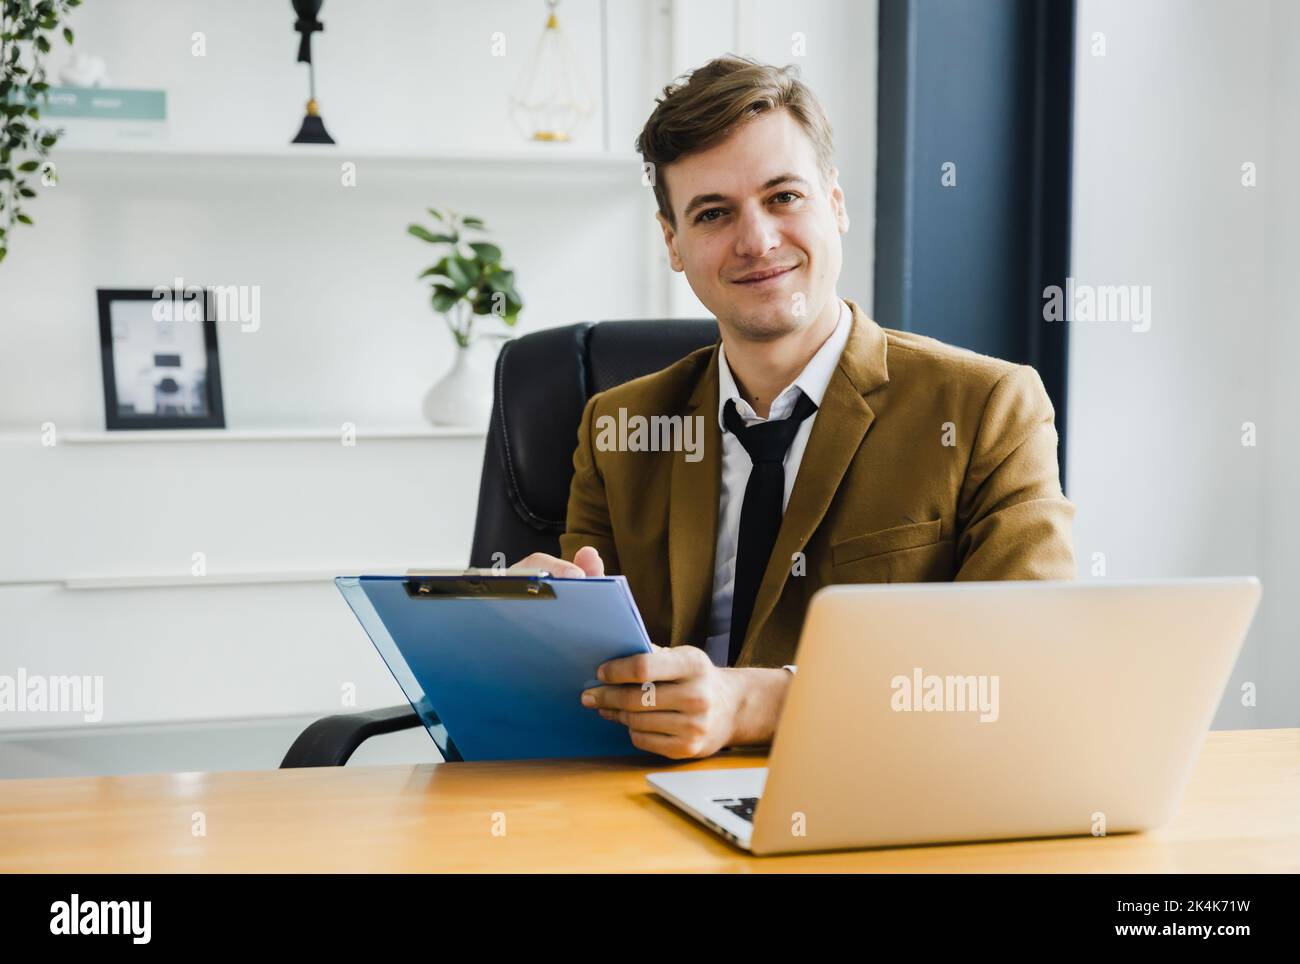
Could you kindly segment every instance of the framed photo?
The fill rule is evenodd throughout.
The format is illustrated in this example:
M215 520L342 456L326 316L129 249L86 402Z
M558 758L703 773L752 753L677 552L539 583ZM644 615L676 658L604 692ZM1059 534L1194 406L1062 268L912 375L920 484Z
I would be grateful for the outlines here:
M101 289L97 290L106 421L107 430L207 428L225 428L220 378L216 324L209 316L205 288L191 287L182 292L169 289Z

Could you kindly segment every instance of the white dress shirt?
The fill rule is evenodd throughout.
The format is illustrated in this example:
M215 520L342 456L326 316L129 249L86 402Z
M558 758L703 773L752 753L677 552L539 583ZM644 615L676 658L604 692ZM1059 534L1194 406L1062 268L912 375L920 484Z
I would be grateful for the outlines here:
M739 393L725 356L725 350L721 345L718 352L719 398L718 418L722 434L721 485L712 597L706 652L715 665L727 666L736 558L742 504L752 465L750 458L738 439L726 429L722 414L728 399L735 399L736 409L746 426L765 421ZM801 392L820 407L826 390L847 341L852 323L852 312L841 298L839 320L835 329L792 383L783 390L771 404L767 421L789 418ZM802 422L784 459L783 512L787 505L817 413L815 412Z

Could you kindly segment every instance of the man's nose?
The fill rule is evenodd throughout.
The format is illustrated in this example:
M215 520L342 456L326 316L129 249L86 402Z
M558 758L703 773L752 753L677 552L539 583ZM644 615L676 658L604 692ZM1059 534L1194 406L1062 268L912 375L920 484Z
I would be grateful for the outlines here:
M779 246L780 240L774 218L760 206L744 206L740 212L737 224L737 235L735 245L735 251L738 256L752 259L765 257L771 250Z

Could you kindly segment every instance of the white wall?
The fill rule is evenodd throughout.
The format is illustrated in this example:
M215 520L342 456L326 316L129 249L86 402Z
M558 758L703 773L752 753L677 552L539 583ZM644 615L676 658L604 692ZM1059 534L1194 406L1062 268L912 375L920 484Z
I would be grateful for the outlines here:
M733 35L736 40L727 50L778 65L794 64L821 101L833 128L836 160L851 227L843 239L843 265L838 293L868 307L873 301L876 168L877 50L878 5L876 0L842 3L809 3L796 0L674 0L672 5L674 29L670 58L673 76L699 65L719 53L715 37ZM673 315L700 317L707 314L681 274L673 274L671 294Z
M1151 330L1136 333L1130 325L1075 322L1070 340L1068 492L1078 508L1075 536L1081 576L1089 579L1101 553L1108 578L1256 574L1264 584L1263 605L1215 721L1220 728L1300 725L1300 680L1295 653L1296 602L1291 587L1300 576L1287 534L1295 534L1294 481L1300 435L1292 367L1298 359L1295 308L1280 296L1300 255L1293 221L1300 208L1286 165L1296 143L1297 68L1296 11L1288 3L1265 0L1228 4L1205 0L1081 0L1078 17L1072 273L1080 283L1151 285ZM1258 706L1242 706L1239 689L1247 682L1258 686ZM1258 425L1259 446L1242 447L1242 422ZM1242 186L1242 163L1257 164L1258 187ZM1104 34L1105 56L1092 54L1097 33Z
M19 232L0 273L0 673L102 674L105 720L92 726L52 714L0 715L0 776L272 767L307 720L327 713L399 703L403 698L327 576L378 567L464 565L469 552L483 437L418 430L420 397L451 362L451 343L415 277L430 261L427 248L404 233L430 203L481 215L496 231L526 302L519 332L586 319L700 315L669 270L632 144L657 95L676 72L735 49L787 63L791 32L808 34L806 75L832 114L852 221L841 293L870 303L874 208L875 3L828 0L796 6L759 0L701 2L565 0L559 13L599 107L572 145L526 145L506 120L505 99L546 18L541 0L339 2L324 5L325 33L314 37L320 105L337 148L291 148L307 91L289 4L257 0L88 3L73 15L78 50L106 58L114 85L168 90L167 125L73 121L55 155L61 181L29 206L37 227ZM102 423L95 288L156 286L179 276L192 285L260 285L261 327L219 329L227 424L236 432L216 441L95 440ZM433 758L423 731L366 747L361 760ZM340 184L341 162L356 163L356 187ZM357 424L358 445L341 445L341 423ZM40 444L43 424L55 425L58 445ZM205 33L206 56L192 56L195 31ZM506 57L491 56L494 33L504 34ZM192 576L194 553L203 553L207 575Z
M1300 261L1300 184L1294 174L1295 159L1300 156L1300 5L1275 0L1269 20L1271 74L1269 86L1270 111L1275 121L1267 175L1270 192L1268 237L1272 240L1273 323L1255 338L1255 364L1266 372L1264 396L1260 405L1261 459L1264 482L1261 513L1262 571L1267 593L1259 621L1263 644L1259 647L1257 672L1260 680L1261 716L1279 726L1300 724L1300 606L1293 588L1300 583L1300 563L1295 550L1295 536L1300 533L1300 386L1295 367L1300 363L1300 305L1290 292Z

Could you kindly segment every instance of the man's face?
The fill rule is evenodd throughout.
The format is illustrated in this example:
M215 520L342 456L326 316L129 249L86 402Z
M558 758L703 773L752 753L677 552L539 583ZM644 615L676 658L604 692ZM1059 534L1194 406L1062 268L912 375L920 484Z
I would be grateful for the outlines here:
M812 143L788 110L769 111L743 124L725 140L707 150L682 157L660 169L677 222L675 230L660 213L659 218L674 270L684 271L692 290L723 326L745 340L769 341L811 325L835 290L842 263L841 237L849 225L836 170L831 172L829 186L823 182ZM752 278L778 271L769 278Z

